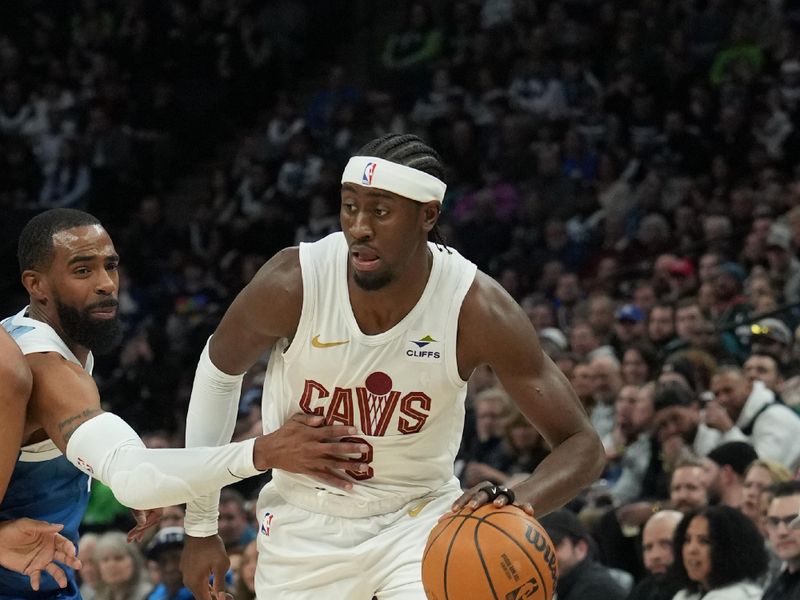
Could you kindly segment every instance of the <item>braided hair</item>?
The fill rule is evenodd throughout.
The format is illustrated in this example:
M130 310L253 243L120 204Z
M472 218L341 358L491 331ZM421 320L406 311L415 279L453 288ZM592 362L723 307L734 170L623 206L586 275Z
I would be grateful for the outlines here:
M363 156L372 156L386 160L424 172L444 181L445 168L439 154L419 137L411 134L388 134L370 141L355 154ZM449 253L449 249L437 221L430 233L430 238L437 246L441 246Z

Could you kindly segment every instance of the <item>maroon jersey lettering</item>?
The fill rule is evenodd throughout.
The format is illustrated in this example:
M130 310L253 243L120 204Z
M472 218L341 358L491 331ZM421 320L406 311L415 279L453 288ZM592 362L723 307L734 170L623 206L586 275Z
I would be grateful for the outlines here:
M328 426L335 423L351 426L354 424L354 408L352 394L352 390L348 388L342 388L336 387L334 391L326 417L325 422Z
M305 413L313 415L324 415L324 410L322 406L317 406L312 411L311 406L312 400L325 398L330 395L327 389L320 384L312 380L306 380L305 383L303 393L299 402L301 408ZM316 399L314 392L316 391Z
M400 408L400 413L413 420L410 421L401 416L398 423L398 430L403 434L409 434L418 433L424 425L428 417L431 406L431 398L425 394L420 392L412 392L403 397ZM416 409L413 405L417 405L425 413Z

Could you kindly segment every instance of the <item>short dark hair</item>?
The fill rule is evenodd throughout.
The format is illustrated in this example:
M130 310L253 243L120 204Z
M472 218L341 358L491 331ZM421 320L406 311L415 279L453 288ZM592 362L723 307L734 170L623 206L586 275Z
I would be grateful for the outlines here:
M661 410L672 406L687 407L694 405L696 401L694 394L687 388L683 385L676 382L670 382L663 384L657 384L656 391L654 397L654 410L657 412Z
M66 208L56 208L41 213L33 217L24 227L19 237L17 254L20 272L31 269L43 270L49 266L53 257L53 236L59 232L74 228L101 224L97 218L90 214L79 210Z
M687 513L676 529L673 544L676 559L672 568L675 577L682 585L694 591L698 590L698 583L690 580L680 555L686 539L686 533L692 519L697 516L705 517L708 521L710 544L711 566L708 581L711 591L742 580L756 579L766 571L768 564L768 558L763 538L751 519L747 517L737 509L724 505L715 505Z
M747 468L753 461L758 459L758 455L752 445L746 442L737 440L723 443L715 447L707 454L707 458L711 460L721 467L728 465L741 477L743 477Z
M368 142L358 150L357 155L380 158L427 173L444 182L445 168L440 155L421 138L412 134L388 134ZM437 222L430 233L430 240L446 248L447 244Z
M790 480L773 484L769 489L772 493L774 498L781 497L785 497L797 495L800 495L800 480Z

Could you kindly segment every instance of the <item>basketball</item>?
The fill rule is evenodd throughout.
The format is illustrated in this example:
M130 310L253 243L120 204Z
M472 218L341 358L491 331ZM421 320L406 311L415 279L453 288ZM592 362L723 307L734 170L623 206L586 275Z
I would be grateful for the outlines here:
M551 600L557 579L557 562L553 543L539 522L515 506L494 507L491 503L470 512L463 510L439 522L430 533L422 560L422 581L428 600Z

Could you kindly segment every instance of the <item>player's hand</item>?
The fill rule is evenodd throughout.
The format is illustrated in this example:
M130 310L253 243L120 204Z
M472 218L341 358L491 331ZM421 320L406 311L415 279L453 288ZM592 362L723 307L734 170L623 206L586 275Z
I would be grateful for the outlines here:
M30 577L30 583L33 590L38 591L43 570L53 577L62 589L68 584L66 574L56 561L74 569L81 569L81 562L76 556L75 546L69 540L58 533L64 526L60 524L52 524L27 518L21 518L0 523L0 565L6 568Z
M454 503L451 508L451 514L446 514L441 518L446 518L464 509L471 512L491 501L491 494L484 488L502 488L489 481L482 481L464 492ZM504 494L498 494L491 503L498 508L511 504L520 508L533 518L534 510L531 504L527 502L521 502L517 500L511 503L508 496Z
M136 521L137 525L127 533L127 540L129 543L134 542L141 543L146 532L149 528L158 524L162 518L163 512L163 508L156 508L158 509L140 510L132 509L132 513Z
M324 417L300 413L294 415L276 431L256 439L254 450L254 465L260 469L277 468L290 472L308 475L334 486L344 489L352 489L352 481L342 472L346 470L366 472L369 464L347 457L364 455L369 451L369 447L363 443L343 441L338 441L343 437L354 435L357 431L354 427L341 425L323 425Z
M197 600L225 600L225 576L230 566L230 561L226 552L221 538L217 535L200 538L186 535L182 552L180 564L184 584L192 593ZM213 575L213 586L209 586L209 578Z

